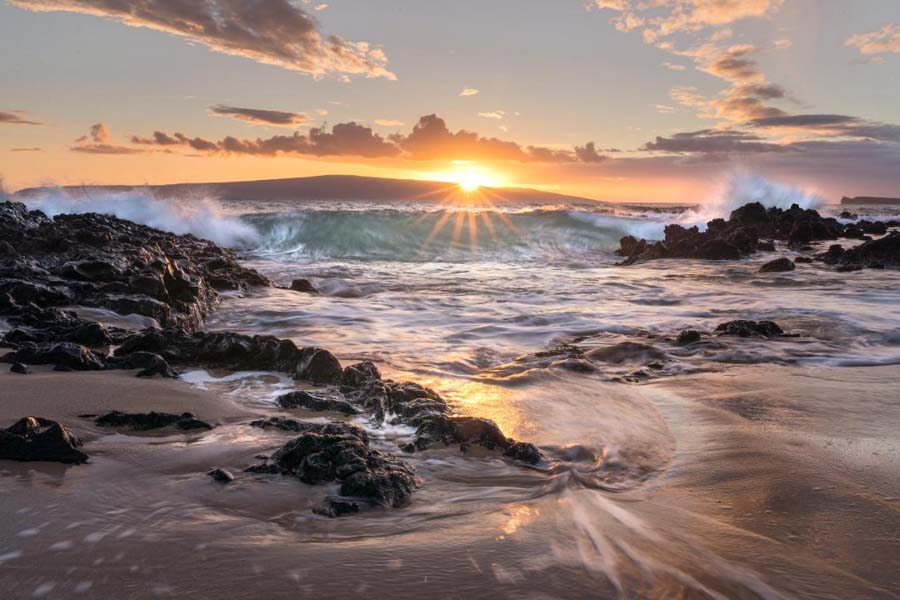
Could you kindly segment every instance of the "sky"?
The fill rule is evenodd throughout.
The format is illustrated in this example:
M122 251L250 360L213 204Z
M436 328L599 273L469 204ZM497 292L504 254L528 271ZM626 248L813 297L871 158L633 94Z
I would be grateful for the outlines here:
M447 180L473 184L531 187L603 200L695 203L708 196L730 173L748 172L804 187L834 201L845 195L900 195L900 0L457 0L449 3L412 0L0 0L0 173L9 189L38 185L125 184L220 181L341 174Z

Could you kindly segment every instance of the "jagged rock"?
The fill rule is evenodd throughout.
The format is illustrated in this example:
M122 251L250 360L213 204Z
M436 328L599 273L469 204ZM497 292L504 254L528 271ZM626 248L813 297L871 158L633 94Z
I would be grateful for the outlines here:
M369 441L364 431L357 427L342 423L314 424L281 419L278 429L285 429L284 422L291 421L290 430L301 432L300 436L283 445L268 461L250 468L251 473L279 473L296 477L305 483L316 484L339 481L341 495L350 498L363 498L371 503L389 507L398 507L407 503L418 482L411 468L391 455L382 453L369 447Z
M325 411L336 412L349 415L358 414L360 411L342 397L338 392L322 393L316 393L305 391L295 391L283 395L277 398L276 402L283 408L304 408L315 411Z
M762 265L759 270L760 273L781 272L793 271L796 267L793 261L786 257L782 257L768 262Z
M290 287L291 290L303 293L313 294L317 294L319 293L317 289L309 280L305 279L294 279L291 284Z
M10 372L20 374L30 374L31 372L28 366L19 362L17 362L12 364L10 368Z
M38 417L29 416L21 419L9 428L0 430L0 459L23 461L43 461L69 463L82 463L88 461L88 455L79 449L82 445L81 441L70 431L58 422Z
M159 412L141 413L126 413L118 411L112 411L95 419L95 423L101 426L127 428L137 431L147 431L172 426L182 430L210 430L212 426L195 418L193 414L188 412L177 414Z
M782 328L772 321L733 320L717 326L716 331L722 335L733 335L743 337L751 337L755 336L770 337L780 336L784 334Z
M211 477L214 481L222 483L228 483L232 482L235 478L233 474L226 469L218 468L213 468L207 472L207 475Z
M550 368L565 370L570 372L591 373L596 371L597 367L590 361L583 358L570 357L554 361L550 364Z
M794 259L794 263L801 264L809 264L813 262L813 258L812 257L804 256L799 256Z
M490 450L502 450L505 456L531 464L535 464L541 461L540 451L531 444L516 441L505 436L493 421L475 417L451 416L442 415L422 421L418 428L413 445L415 449L422 450L442 445L452 445L459 444L464 451L470 444L478 444Z
M8 362L20 362L33 365L54 365L62 369L79 371L100 370L105 367L104 360L102 356L83 346L67 342L57 343L29 343L22 344L15 352L5 355L1 360Z
M684 346L692 344L700 341L702 337L700 332L693 330L682 330L679 334L675 343L680 346Z

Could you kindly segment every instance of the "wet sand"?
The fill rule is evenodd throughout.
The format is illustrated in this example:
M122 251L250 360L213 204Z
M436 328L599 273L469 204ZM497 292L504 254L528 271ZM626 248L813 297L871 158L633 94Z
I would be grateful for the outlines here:
M271 596L438 598L893 598L900 588L900 402L898 367L807 369L766 365L658 380L644 385L598 385L588 378L572 378L573 389L585 389L580 410L611 411L602 390L641 397L654 407L675 443L644 480L616 492L591 483L577 465L558 465L551 473L522 469L491 457L469 457L448 451L426 452L409 458L426 483L407 508L333 520L313 515L309 509L331 486L309 486L283 477L243 476L226 487L204 475L212 465L238 470L285 440L284 435L255 430L245 425L257 411L242 407L235 399L193 389L183 382L139 379L128 373L36 373L25 377L0 373L0 426L28 413L61 420L85 437L92 461L82 466L0 461L0 557L0 585L4 598L251 598ZM189 411L221 425L206 433L122 434L99 430L75 415L112 409ZM509 393L508 410L523 410L528 389ZM550 398L543 398L546 416L554 413Z

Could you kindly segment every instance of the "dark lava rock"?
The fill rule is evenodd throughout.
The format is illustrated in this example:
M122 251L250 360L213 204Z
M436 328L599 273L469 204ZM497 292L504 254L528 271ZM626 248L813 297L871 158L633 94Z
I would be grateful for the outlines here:
M858 219L858 215L849 211L845 210L841 212L839 216L844 219L854 220Z
M340 494L344 497L365 499L371 503L388 507L398 507L407 503L418 482L412 469L406 464L392 456L370 448L368 438L361 428L342 423L317 424L292 421L292 430L301 432L300 436L290 441L277 450L267 462L251 467L248 471L258 473L278 473L294 476L307 484L319 484L334 481L340 482Z
M809 264L813 262L813 258L812 257L804 256L797 256L794 260L795 263L800 264Z
M770 337L780 336L784 334L782 328L772 321L733 320L717 326L716 331L722 335L733 335L743 337L751 337L755 336Z
M317 289L309 280L305 279L294 279L291 284L290 287L291 290L303 293L315 294L319 293Z
M477 444L491 450L502 450L505 456L531 464L535 464L541 461L540 451L531 444L516 441L505 436L493 421L476 417L450 416L441 415L437 417L425 420L419 425L413 445L415 449L422 450L438 446L460 444L462 449L471 444Z
M195 418L193 414L188 412L177 414L156 412L144 413L126 413L118 411L112 411L96 418L95 423L101 426L128 428L137 431L147 431L172 426L182 430L210 430L212 426Z
M6 362L21 362L34 365L54 365L62 370L88 371L93 370L100 370L105 368L104 357L83 346L67 342L55 343L32 343L28 342L20 345L16 351L1 358Z
M336 412L348 415L358 414L360 411L343 398L338 392L322 393L316 393L304 391L295 391L283 395L277 398L276 402L283 408L304 408L315 411L325 411Z
M29 416L21 419L9 428L0 430L0 459L23 461L43 461L69 463L85 463L88 459L88 455L78 449L83 445L78 438L64 426L54 421L38 417Z
M20 374L28 374L31 372L28 366L19 362L17 362L12 364L10 368L10 372Z
M793 271L796 267L793 261L786 257L782 257L768 262L762 265L759 270L760 273L781 272Z
M219 468L215 468L208 471L207 474L209 476L215 481L222 483L228 483L232 482L235 478L233 474L229 470Z
M410 382L400 382L388 381L373 381L364 388L348 395L355 403L372 412L376 420L381 421L389 419L393 422L400 422L417 425L421 420L449 413L448 404L432 389Z
M772 208L766 209L761 203L750 203L733 211L728 220L715 219L707 223L707 230L702 232L696 227L687 228L676 224L666 226L664 241L650 242L627 236L621 239L618 254L625 258L622 264L628 265L643 261L668 258L684 258L710 260L734 260L758 251L773 250L774 246L769 240L787 241L793 245L804 245L814 241L836 239L844 235L846 227L835 219L823 217L813 210L803 210L797 204L788 209Z
M680 346L684 346L692 344L700 341L702 337L700 332L693 330L682 330L679 334L675 343Z
M566 358L555 361L550 364L551 368L559 369L572 372L589 373L595 372L598 368L587 359L570 357L572 358Z

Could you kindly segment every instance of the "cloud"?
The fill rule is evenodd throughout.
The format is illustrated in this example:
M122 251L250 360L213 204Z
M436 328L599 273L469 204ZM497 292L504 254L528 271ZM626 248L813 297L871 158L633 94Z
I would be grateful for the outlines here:
M833 137L856 138L886 142L895 142L900 143L900 126L892 124L877 122L846 115L830 114L802 114L756 119L747 123L751 127L791 132L800 132L821 137Z
M655 107L658 113L663 114L669 114L674 113L676 109L672 106L661 104L656 104Z
M774 47L777 49L787 49L793 47L793 42L789 39L779 39L774 42Z
M312 121L311 117L305 114L270 110L235 107L221 105L217 105L209 108L210 114L231 117L255 125L286 127L297 127Z
M0 124L23 125L43 125L43 123L29 120L24 117L24 111L12 111L4 112L0 111Z
M459 94L459 96L465 97L472 96L479 94L479 90L474 88L464 88Z
M484 118L495 119L500 120L504 118L505 112L503 111L493 111L489 112L479 112L478 115L479 117Z
M22 152L40 152L44 150L39 147L18 147L16 148L11 148L10 151L19 153Z
M687 67L681 64L678 64L667 61L661 64L665 67L670 70L677 71L684 71Z
M388 119L379 118L374 120L375 124L380 126L387 127L397 127L405 125L403 122L398 120Z
M580 161L586 163L597 163L607 161L608 157L598 153L594 141L586 143L583 147L575 146L575 152L576 158Z
M862 55L869 55L885 53L900 53L900 24L890 23L880 29L872 32L867 33L857 34L849 38L846 42L846 46L850 46L857 47Z
M315 5L312 9L316 11L321 11L325 10L330 6L326 3L322 3Z
M298 133L262 138L248 139L229 136L217 141L175 133L156 131L149 137L133 136L130 141L137 146L152 146L169 149L181 147L209 154L227 154L265 156L293 155L315 157L329 157L396 158L415 161L440 161L467 160L563 163L568 162L600 162L606 158L598 153L593 143L572 150L535 146L522 146L514 142L481 136L477 133L464 130L452 132L441 118L434 114L421 117L409 134L396 133L385 138L363 125L354 122L335 124L330 131L325 128L312 128L307 136ZM378 119L383 126L400 126L400 122Z
M668 137L656 137L654 141L646 143L641 149L645 151L656 151L680 154L684 153L715 154L751 153L764 152L781 152L785 150L784 146L764 141L761 137L749 133L732 130L720 130L707 129L697 131L678 133Z
M81 136L75 140L75 145L69 148L71 151L80 153L91 154L122 155L143 153L144 149L118 145L110 143L111 135L109 128L103 123L96 123L91 126L87 135Z
M783 4L783 0L655 0L651 2L644 0L593 0L593 6L600 9L610 9L619 13L613 20L614 26L621 31L630 31L641 27L644 39L653 44L661 38L680 32L694 32L713 27L720 27L749 18L764 18L770 16Z
M8 0L13 6L37 12L65 11L86 14L111 19L129 26L147 28L168 33L205 46L216 52L243 57L262 63L317 76L323 76L332 73L373 77L397 78L387 68L387 59L383 51L364 42L351 42L334 35L323 36L315 19L289 0L142 0L135 2L116 0Z

